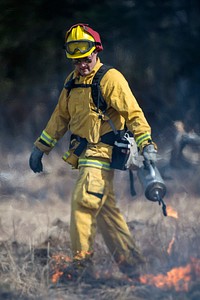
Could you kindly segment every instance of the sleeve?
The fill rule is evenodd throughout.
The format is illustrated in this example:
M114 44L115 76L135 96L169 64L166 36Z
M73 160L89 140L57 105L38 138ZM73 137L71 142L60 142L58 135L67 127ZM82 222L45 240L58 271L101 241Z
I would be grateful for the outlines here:
M132 92L129 86L127 81L121 73L115 69L110 69L102 79L102 88L103 86L102 92L109 106L115 109L125 120L127 128L133 133L136 142L141 151L147 144L153 143L151 137L151 128L146 119L142 110Z
M46 127L42 132L42 133L38 139L34 143L39 149L47 154L52 150L60 138L62 138L68 129L68 126L70 118L67 105L67 91L64 87L59 98L58 103L55 108L48 122Z

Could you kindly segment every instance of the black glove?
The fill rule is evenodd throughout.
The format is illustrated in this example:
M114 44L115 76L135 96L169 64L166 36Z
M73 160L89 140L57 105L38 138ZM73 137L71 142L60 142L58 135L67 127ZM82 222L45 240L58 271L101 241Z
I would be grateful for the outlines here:
M38 173L43 171L42 158L44 153L39 149L35 146L34 145L32 152L30 156L29 163L30 168L34 171L32 172Z
M153 163L156 162L157 158L156 156L157 152L157 151L154 146L153 144L148 144L150 145L145 146L143 150L143 153L142 153L145 159L145 160L150 161Z

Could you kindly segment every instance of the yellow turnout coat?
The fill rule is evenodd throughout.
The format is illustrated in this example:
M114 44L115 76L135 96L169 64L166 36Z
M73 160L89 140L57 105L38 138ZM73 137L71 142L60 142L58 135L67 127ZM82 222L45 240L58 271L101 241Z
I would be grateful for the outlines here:
M95 167L102 167L102 161L106 162L103 167L109 168L109 164L112 156L112 146L101 142L101 136L113 130L112 129L107 119L111 119L117 131L124 128L125 121L127 127L134 135L137 144L140 150L151 141L151 129L141 109L132 93L126 80L120 72L113 68L107 71L100 83L102 95L107 104L106 116L99 118L99 115L96 111L96 107L93 101L91 93L91 88L76 88L72 89L68 96L68 92L64 87L60 95L58 103L46 127L38 140L34 143L38 148L48 154L60 138L69 130L74 134L82 138L86 138L88 143L83 157L80 158L81 165L91 163L91 158L97 160ZM96 65L90 74L84 77L79 76L75 71L73 77L76 77L75 84L91 84L95 74L102 64L98 58ZM77 157L73 158L73 148L62 157L71 164L77 166ZM66 82L70 79L71 74L67 77ZM77 144L74 145L76 149Z

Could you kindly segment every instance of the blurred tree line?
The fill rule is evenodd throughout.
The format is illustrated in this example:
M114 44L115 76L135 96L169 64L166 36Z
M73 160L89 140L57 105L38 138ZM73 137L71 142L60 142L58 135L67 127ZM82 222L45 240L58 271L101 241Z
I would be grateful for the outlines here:
M17 2L13 0L0 0L0 79L0 126L2 138L18 136L33 140L38 136L45 125L56 103L65 78L72 68L71 62L66 59L63 48L65 32L72 25L79 22L87 23L100 33L104 48L100 55L102 62L112 65L120 70L125 76L152 126L158 131L168 126L175 120L183 120L188 130L194 129L199 132L200 121L199 117L200 73L200 57L199 53L200 45L200 2L196 0L123 0L119 1L111 0L89 0L61 0L57 1L35 0Z

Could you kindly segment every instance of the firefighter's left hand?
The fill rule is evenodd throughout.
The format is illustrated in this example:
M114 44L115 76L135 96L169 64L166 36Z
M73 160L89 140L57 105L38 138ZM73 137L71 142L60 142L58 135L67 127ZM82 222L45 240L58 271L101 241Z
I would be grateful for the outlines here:
M148 144L150 145L145 146L143 150L143 153L142 153L146 161L147 160L153 162L153 163L156 162L157 158L157 151L154 146L153 144Z

